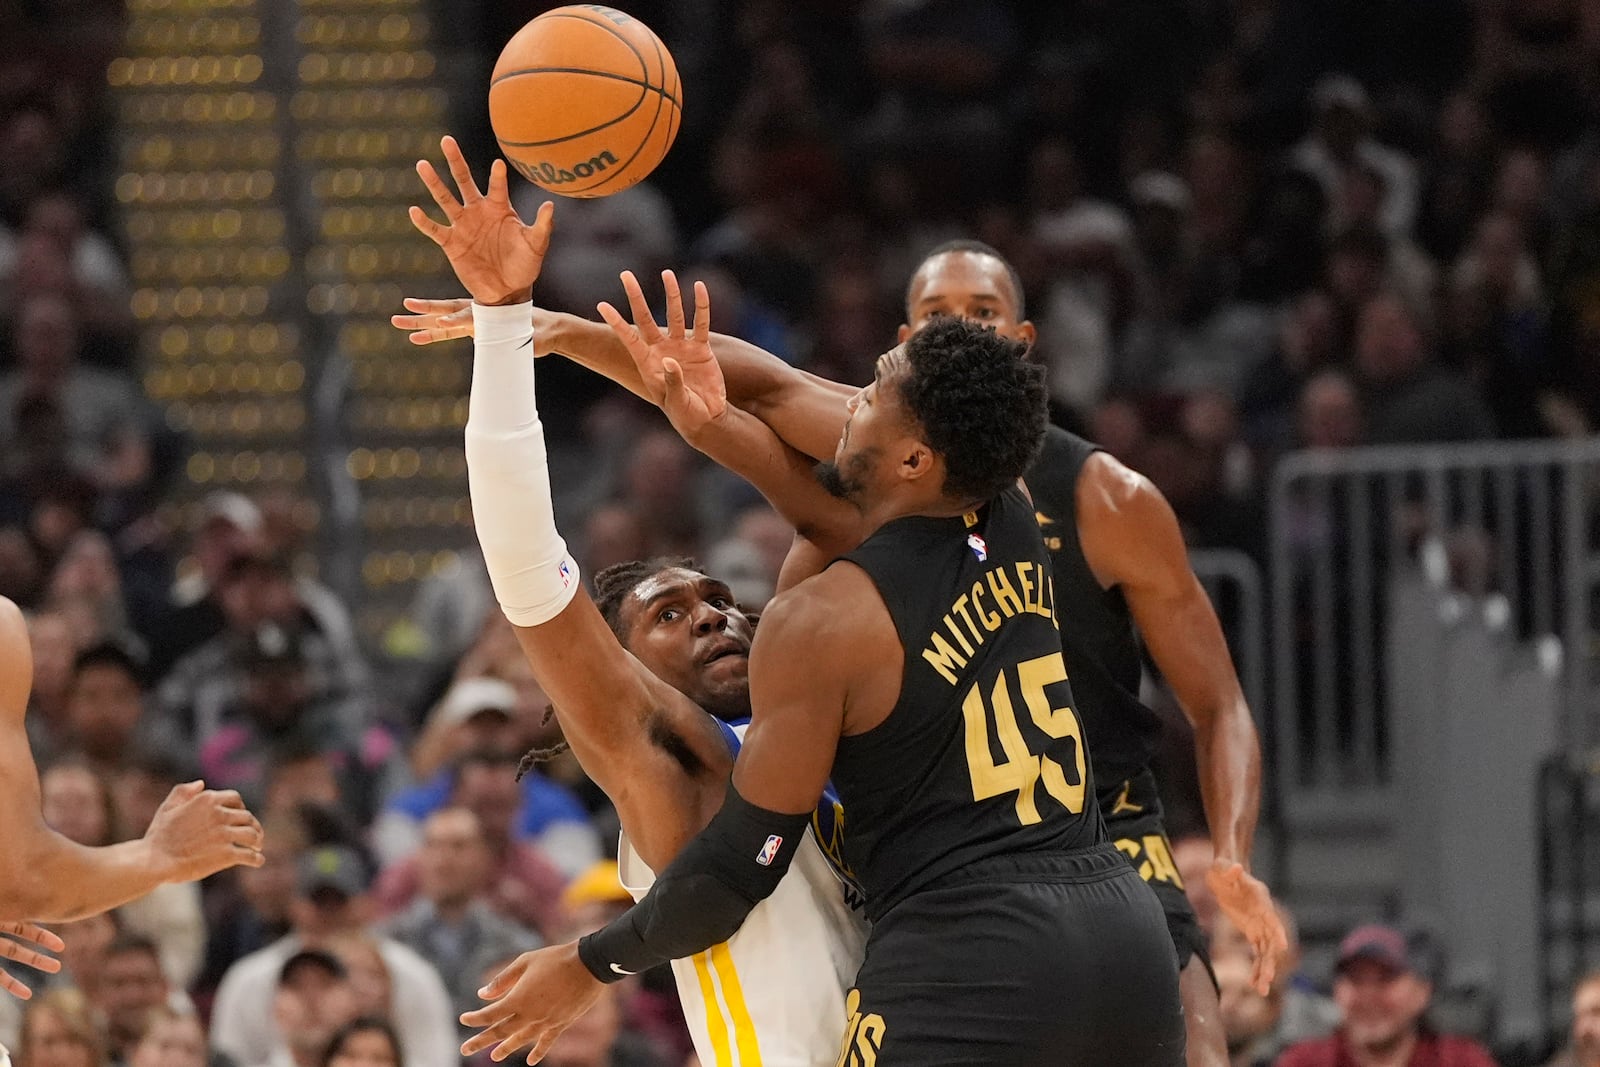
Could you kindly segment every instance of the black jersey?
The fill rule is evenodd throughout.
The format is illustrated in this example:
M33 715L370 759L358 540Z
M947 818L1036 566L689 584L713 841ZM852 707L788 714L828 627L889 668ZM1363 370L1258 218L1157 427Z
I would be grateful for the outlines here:
M1053 425L1048 429L1043 450L1025 478L1049 556L1062 620L1061 642L1071 674L1073 695L1085 728L1096 780L1102 789L1113 791L1148 767L1161 733L1160 718L1138 698L1142 672L1139 638L1121 589L1104 589L1088 565L1079 540L1076 510L1076 488L1081 469L1098 446Z
M846 558L872 578L893 619L905 653L900 697L886 720L869 732L840 739L831 778L850 820L844 851L866 894L869 917L875 919L912 891L956 869L992 857L1076 849L1105 840L1057 630L1052 574L1031 504L1014 488L967 517L899 519L884 526Z

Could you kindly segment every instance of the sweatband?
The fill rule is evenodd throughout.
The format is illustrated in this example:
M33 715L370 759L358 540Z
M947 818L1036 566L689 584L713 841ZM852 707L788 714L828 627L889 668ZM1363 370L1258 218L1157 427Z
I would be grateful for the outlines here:
M784 814L763 809L744 800L730 782L723 806L703 831L687 844L638 904L603 928L578 940L578 953L586 968L600 981L610 983L673 960L695 955L732 938L757 904L777 888L811 822L812 814Z
M579 569L555 527L545 440L535 401L535 370L531 303L487 307L474 303L474 356L468 420L465 432L465 453L474 524L494 591L505 616L516 626L533 627L554 619L571 601L580 587Z

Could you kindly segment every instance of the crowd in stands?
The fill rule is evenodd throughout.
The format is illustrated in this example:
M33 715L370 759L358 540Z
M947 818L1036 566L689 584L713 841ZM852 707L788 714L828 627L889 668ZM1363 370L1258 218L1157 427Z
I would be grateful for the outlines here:
M644 0L626 6L663 32L683 72L687 105L681 141L654 181L603 200L563 201L539 300L580 314L617 293L616 270L674 267L711 285L716 325L824 375L859 383L895 334L907 278L923 251L947 237L978 237L1001 250L1021 272L1058 416L1151 477L1173 502L1192 545L1260 551L1264 477L1286 449L1590 434L1600 416L1600 138L1593 129L1600 19L1578 0L1430 0L1390 5L1269 0L1101 0L1019 6L994 0ZM139 390L124 243L110 190L118 152L103 70L120 47L125 14L116 0L0 0L0 524L0 591L28 611L36 657L29 727L50 825L85 845L138 837L170 787L193 776L242 792L267 827L266 862L66 926L63 972L33 978L34 1002L0 1001L0 1037L23 1066L453 1064L462 1012L486 977L522 950L593 928L626 904L615 870L616 815L566 755L516 777L521 754L557 739L540 692L474 561L421 587L412 621L428 652L415 688L398 693L306 551L308 506L292 492L212 495L177 524L185 447ZM552 412L559 509L586 571L648 555L696 555L752 608L769 598L790 532L748 487L708 466L662 424L572 366L549 360ZM1252 993L1239 941L1217 928L1214 957L1236 1067L1351 1063L1349 1049L1381 1032L1429 1043L1427 965L1396 930L1352 931L1325 994L1292 964L1267 998ZM678 1067L691 1054L669 977L655 972L612 987L544 1060L557 1067ZM1577 989L1571 1064L1600 1064L1596 985ZM532 8L486 4L484 62ZM1490 1063L1476 1046L1448 1043L1436 1063Z

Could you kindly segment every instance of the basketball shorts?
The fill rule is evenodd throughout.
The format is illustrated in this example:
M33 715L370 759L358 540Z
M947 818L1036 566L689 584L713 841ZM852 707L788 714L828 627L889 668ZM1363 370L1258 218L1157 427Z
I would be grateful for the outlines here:
M847 996L848 1024L837 1067L1178 1067L1184 1063L1184 1029L1175 956L1158 901L1110 844L1074 853L996 858L956 871L902 900L874 923L856 985Z
M1183 881L1174 861L1171 845L1163 824L1163 814L1154 776L1148 769L1098 796L1108 836L1154 891L1162 906L1181 970L1196 956L1210 974L1209 940L1186 895Z

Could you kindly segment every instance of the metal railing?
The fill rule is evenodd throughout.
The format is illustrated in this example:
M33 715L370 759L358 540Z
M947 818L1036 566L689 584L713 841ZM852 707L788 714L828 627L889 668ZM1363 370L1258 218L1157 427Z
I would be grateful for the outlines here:
M1516 442L1304 452L1288 455L1275 469L1270 490L1272 679L1275 769L1280 799L1291 814L1296 803L1322 798L1379 810L1389 778L1395 697L1385 687L1393 655L1403 655L1405 634L1391 634L1390 600L1397 578L1421 574L1434 588L1463 592L1498 627L1558 658L1562 695L1560 737L1568 746L1584 746L1594 735L1600 692L1595 672L1596 592L1600 590L1600 437L1576 442Z

